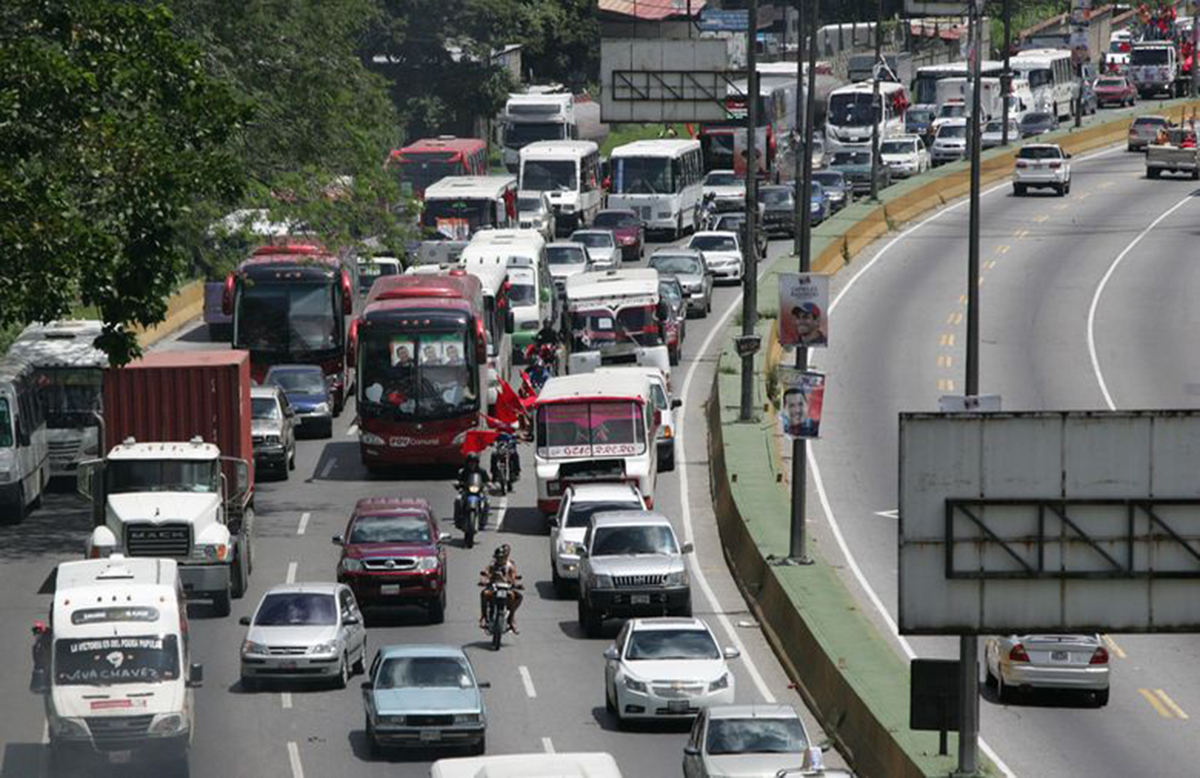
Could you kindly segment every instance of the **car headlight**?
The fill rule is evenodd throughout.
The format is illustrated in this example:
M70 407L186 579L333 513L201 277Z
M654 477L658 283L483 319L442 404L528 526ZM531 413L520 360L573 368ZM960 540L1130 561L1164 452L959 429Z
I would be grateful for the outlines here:
M268 649L266 645L249 640L245 640L242 647L242 655L265 655L268 653Z
M669 572L664 578L664 585L669 586L682 586L688 584L688 578L686 570L678 570L680 571Z
M589 581L592 588L601 589L613 588L612 578L610 575L604 574L592 574Z
M326 402L321 402L314 405L312 409L312 413L317 414L325 414L330 412L330 405Z
M388 726L403 726L405 723L405 717L402 715L378 715L375 722L379 725Z
M726 673L716 680L710 683L708 689L709 692L714 692L729 688L729 675Z
M83 721L78 719L55 717L50 720L50 727L52 732L59 737L89 737L90 733Z
M338 645L336 641L330 641L311 646L308 651L309 654L314 655L319 655L334 654L338 652Z
M180 714L161 714L151 726L149 730L150 734L163 736L178 733L184 729L185 721L184 717Z
M364 432L360 430L360 442L366 445L380 446L385 445L385 441L381 436L368 432Z
M454 719L454 724L470 724L479 723L481 719L480 713L467 713L465 714L455 714Z
M560 541L560 551L564 554L578 556L583 544L572 541Z
M628 676L624 677L624 684L625 688L631 691L645 693L647 692L647 686L645 682L639 681Z
M435 556L423 556L417 561L416 570L421 571L433 571L437 569L439 564L439 559Z
M226 560L229 554L229 546L225 544L206 544L197 546L197 550L209 561L213 561L218 562Z
M571 204L562 204L561 207L561 211L565 213L573 213L575 210L575 206Z
M339 564L344 572L359 572L363 570L363 564L360 559L352 558L343 558Z

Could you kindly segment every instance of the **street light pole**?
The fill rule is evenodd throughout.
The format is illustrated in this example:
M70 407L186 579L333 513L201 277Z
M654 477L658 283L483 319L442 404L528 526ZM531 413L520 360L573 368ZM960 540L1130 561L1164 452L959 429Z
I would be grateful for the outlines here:
M1003 100L1002 133L1002 146L1008 146L1009 142L1010 96L1012 89L1012 76L1010 68L1011 33L1011 0L1003 0L1003 15L1004 37L1002 87Z
M742 321L742 336L748 338L755 333L757 314L757 250L756 239L757 193L757 170L756 135L758 91L756 43L758 12L758 0L750 0L748 12L747 51L746 129L745 198L745 231L742 249L744 287ZM749 421L753 419L754 352L750 351L742 356L740 409L739 421Z
M880 169L879 151L880 141L879 133L880 129L880 122L884 113L880 101L880 86L879 81L882 52L882 36L883 4L882 0L877 0L874 49L875 65L873 69L873 78L872 101L870 111L873 120L872 135L871 179L870 194L872 200L877 201L879 196L878 181Z

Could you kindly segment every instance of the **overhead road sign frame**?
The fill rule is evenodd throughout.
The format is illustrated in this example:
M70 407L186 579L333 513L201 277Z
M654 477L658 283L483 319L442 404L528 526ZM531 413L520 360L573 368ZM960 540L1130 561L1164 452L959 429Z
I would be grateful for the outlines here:
M961 17L966 16L970 13L972 3L968 0L957 2L950 0L905 0L904 7L906 16L932 16Z
M1019 634L1033 632L1194 632L1200 630L1200 598L1195 597L1200 561L1200 411L1177 411L900 414L899 627L902 634Z

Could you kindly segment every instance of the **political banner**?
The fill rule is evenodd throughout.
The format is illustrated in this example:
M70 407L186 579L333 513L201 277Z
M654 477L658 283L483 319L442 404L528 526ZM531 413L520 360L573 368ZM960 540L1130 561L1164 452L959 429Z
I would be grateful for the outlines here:
M828 345L829 275L805 273L784 273L779 275L779 344L786 348L797 347L823 347Z
M782 408L779 416L782 434L789 439L799 439L818 438L825 388L825 375L822 373L781 366L779 370L782 390Z

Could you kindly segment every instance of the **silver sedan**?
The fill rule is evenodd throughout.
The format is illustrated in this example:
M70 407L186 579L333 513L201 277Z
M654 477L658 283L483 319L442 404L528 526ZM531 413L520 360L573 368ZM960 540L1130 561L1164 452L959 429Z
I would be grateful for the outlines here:
M1098 706L1105 706L1109 700L1110 682L1109 654L1099 635L1042 634L1034 635L991 637L985 643L985 671L988 685L996 689L998 701L1008 702L1016 690L1046 689L1073 690L1090 693Z

